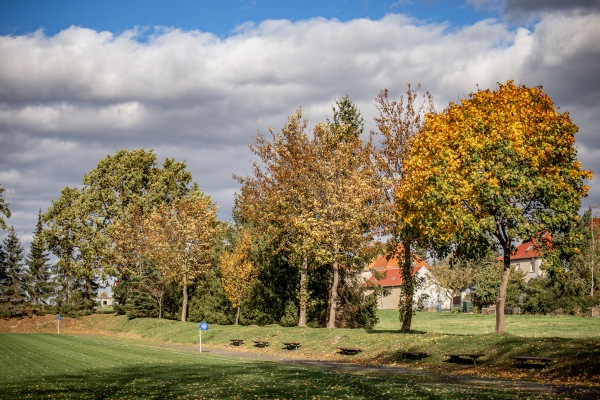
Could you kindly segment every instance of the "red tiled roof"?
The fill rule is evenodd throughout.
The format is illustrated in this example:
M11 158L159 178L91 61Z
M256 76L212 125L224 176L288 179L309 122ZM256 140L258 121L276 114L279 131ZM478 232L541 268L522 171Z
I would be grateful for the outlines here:
M368 269L393 268L399 268L400 264L398 258L403 256L403 251L401 253L388 260L385 256L381 256L375 259L367 268ZM427 263L419 257L413 253L412 257L413 265L418 266L422 266L429 267Z
M510 260L516 260L525 259L538 258L542 256L540 252L541 245L533 238L520 244L515 251L511 255ZM551 236L548 232L542 236L542 241L551 241ZM502 260L502 256L497 259Z
M402 284L402 279L398 257L394 257L388 260L385 256L380 256L373 261L367 268L369 270L375 270L377 273L382 275L381 279L377 280L374 276L370 276L368 280L370 284L386 287L393 286L398 286ZM429 268L428 264L413 253L412 258L414 268L412 274L414 275L422 268ZM403 252L397 256L402 257Z
M510 256L511 260L526 259L536 258L540 257L540 253L538 251L538 247L535 241L531 240L532 241L525 242L518 246L515 252Z
M403 283L401 272L399 267L392 267L390 268L386 268L376 269L377 273L381 274L381 279L377 280L373 275L369 277L368 282L373 285L376 285L384 287L399 286ZM416 275L418 271L422 268L427 268L427 266L416 266L413 270L412 275Z

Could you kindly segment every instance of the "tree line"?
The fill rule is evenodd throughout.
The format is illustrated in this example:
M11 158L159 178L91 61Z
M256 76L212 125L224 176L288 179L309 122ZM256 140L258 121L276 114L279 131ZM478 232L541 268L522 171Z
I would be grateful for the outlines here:
M331 117L309 128L308 119L300 107L279 130L257 135L250 148L256 158L250 175L234 176L242 186L235 198L232 223L217 221L217 204L194 183L185 163L167 158L160 166L152 150L122 150L100 161L83 179L81 188L65 188L39 220L26 268L53 284L34 292L30 278L23 279L22 304L39 305L49 300L56 309L76 314L91 311L99 282L115 279L116 312L136 317L146 316L201 320L216 323L244 323L339 327L372 327L376 322L376 292L367 297L360 273L375 255L400 256L403 282L399 309L400 331L410 332L415 303L411 253L425 248L434 259L446 260L447 268L434 267L437 279L454 288L451 276L467 276L471 267L489 270L498 289L491 292L497 307L496 332L504 332L504 313L511 274L510 255L518 243L552 234L552 243L542 242L548 274L542 291L580 293L577 289L555 286L585 271L578 267L590 251L587 226L593 220L578 217L581 199L589 189L583 184L592 174L581 169L574 144L577 129L567 113L560 113L540 87L517 86L511 80L493 90L480 90L441 112L434 111L432 96L408 85L406 92L394 101L384 89L377 97L376 131L364 133L365 122L359 110L347 95L335 100ZM14 229L2 245L3 277L18 267L5 260L19 258ZM19 297L3 283L2 301ZM7 205L0 201L0 212L9 217ZM47 251L58 260L49 266ZM476 284L484 293L485 279ZM2 312L16 316L14 307ZM592 295L597 282L592 278ZM501 254L501 267L495 260Z

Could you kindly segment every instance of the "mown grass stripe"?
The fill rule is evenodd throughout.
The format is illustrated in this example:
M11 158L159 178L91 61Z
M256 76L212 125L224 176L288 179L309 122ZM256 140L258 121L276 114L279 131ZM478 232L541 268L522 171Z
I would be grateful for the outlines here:
M266 361L243 360L139 346L106 338L94 338L48 335L0 335L0 398L165 398L188 397L213 399L218 398L296 398L377 399L394 398L486 398L495 399L520 397L539 398L552 398L506 386L500 387L494 384L459 382L451 383L431 376L390 374L385 372L339 371L324 368L282 364Z

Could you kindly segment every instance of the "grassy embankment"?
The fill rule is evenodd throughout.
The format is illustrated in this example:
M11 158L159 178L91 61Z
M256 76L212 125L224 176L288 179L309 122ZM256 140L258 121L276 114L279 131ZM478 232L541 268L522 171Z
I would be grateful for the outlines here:
M504 399L508 398L559 399L587 396L590 389L558 391L553 388L514 383L450 378L441 375L404 372L400 374L387 371L358 369L350 370L286 364L265 361L216 356L209 353L199 353L137 345L130 339L48 334L2 334L0 338L0 399L52 398L59 399L68 398L89 399L108 398L181 398L228 399L274 398L315 399L420 399L424 398L457 399Z
M473 314L419 313L415 315L412 334L398 334L397 311L384 310L379 312L381 321L374 330L287 328L276 326L211 326L202 336L204 348L221 348L236 352L256 352L281 357L294 357L371 364L386 364L437 371L443 373L511 378L540 382L600 384L600 319L569 316L507 316L507 335L494 335L494 316ZM78 320L64 318L61 322L61 333L95 333L190 345L198 345L198 324L164 320L146 319L128 320L122 316L95 315ZM556 357L557 361L546 371L542 365L527 365L521 368L510 355L523 355ZM444 354L456 352L479 352L487 355L477 366L467 363L448 363ZM46 319L24 331L56 333L56 321ZM402 351L425 350L431 354L424 360L403 360ZM355 356L343 356L337 352L337 346L358 347L364 351ZM282 349L281 342L296 341L303 343L299 350L291 352ZM251 341L258 339L267 340L272 344L266 348L254 348ZM238 348L230 346L230 338L243 338L247 342ZM0 325L0 332L9 330L4 325ZM17 320L13 331L19 331Z

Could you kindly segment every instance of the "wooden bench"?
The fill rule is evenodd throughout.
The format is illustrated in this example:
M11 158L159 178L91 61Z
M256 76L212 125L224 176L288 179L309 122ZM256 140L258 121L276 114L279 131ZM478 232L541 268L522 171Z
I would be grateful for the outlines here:
M362 349L358 348L342 347L338 347L338 350L339 348L341 354L348 355L355 355L362 351Z
M302 345L298 342L284 342L286 343L282 343L285 347L285 349L290 350L296 350Z
M254 342L254 346L257 347L267 347L269 344L269 342L264 340L256 340L252 342Z
M230 339L231 345L235 346L239 346L243 344L244 342L244 340L242 339Z
M429 353L424 351L406 351L401 353L405 359L417 358L423 360L427 355L428 357Z
M449 361L452 362L457 362L463 357L470 358L473 360L473 364L476 365L476 360L480 357L484 357L485 355L486 354L478 353L458 353L454 354L444 354L444 356L449 357Z
M544 363L545 367L545 369L548 369L550 364L551 363L555 361L555 358L546 357L524 356L511 356L512 359L519 361L521 366L523 366L525 362L530 361L538 361Z

